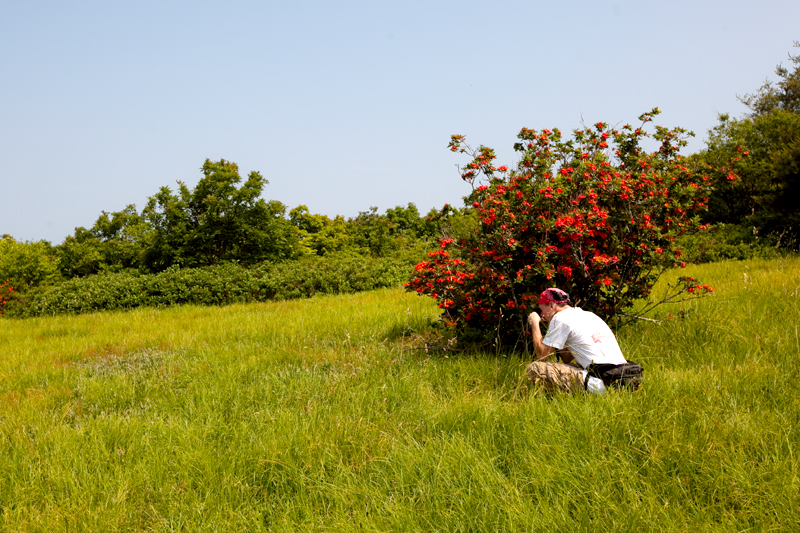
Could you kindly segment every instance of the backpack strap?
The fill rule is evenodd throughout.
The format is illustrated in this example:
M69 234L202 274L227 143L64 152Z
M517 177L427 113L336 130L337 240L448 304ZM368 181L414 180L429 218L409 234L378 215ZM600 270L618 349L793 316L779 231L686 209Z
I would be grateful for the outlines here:
M589 366L584 369L588 372L587 373L584 380L584 389L588 391L588 382L591 377L594 377L602 380L602 376L594 362L592 362Z

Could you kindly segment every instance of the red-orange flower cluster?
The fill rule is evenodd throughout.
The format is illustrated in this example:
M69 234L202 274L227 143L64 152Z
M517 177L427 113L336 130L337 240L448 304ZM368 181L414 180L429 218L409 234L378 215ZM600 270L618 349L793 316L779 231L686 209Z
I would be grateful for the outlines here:
M0 283L0 315L4 314L3 313L4 307L8 302L15 291L7 278L4 283Z

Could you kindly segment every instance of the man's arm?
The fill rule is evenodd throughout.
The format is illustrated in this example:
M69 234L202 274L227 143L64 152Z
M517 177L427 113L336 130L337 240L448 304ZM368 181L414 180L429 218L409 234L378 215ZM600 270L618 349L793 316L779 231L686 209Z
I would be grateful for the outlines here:
M574 361L577 366L577 364L573 356L569 350L569 349L565 348L563 349L558 351L558 356L560 356L564 363L568 364L572 364Z
M541 317L535 311L529 315L528 322L532 332L535 354L534 358L539 361L549 358L555 350L555 348L544 344L540 326Z

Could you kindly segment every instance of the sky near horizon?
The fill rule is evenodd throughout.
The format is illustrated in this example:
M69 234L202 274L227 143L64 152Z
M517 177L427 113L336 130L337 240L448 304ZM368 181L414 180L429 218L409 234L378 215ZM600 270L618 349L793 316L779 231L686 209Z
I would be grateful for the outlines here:
M262 197L282 201L288 209L304 204L313 213L351 217L376 205L380 211L414 202L422 213L449 202L459 207L470 188L460 180L456 167L468 160L447 150L450 134L464 134L470 144L495 147L499 165L515 162L512 146L521 127L571 130L593 122L632 123L643 112L659 106L658 125L684 127L697 133L685 153L697 152L720 112L740 117L746 110L736 96L756 91L780 63L788 67L794 41L800 40L800 2L767 0L757 3L738 0L651 2L616 0L455 2L303 1L288 2L228 0L138 2L0 0L0 232L21 240L47 240L58 245L79 226L91 227L102 211L118 211L133 203L140 209L163 185L174 189L178 180L194 187L205 159L235 161L243 176L256 169L269 181Z

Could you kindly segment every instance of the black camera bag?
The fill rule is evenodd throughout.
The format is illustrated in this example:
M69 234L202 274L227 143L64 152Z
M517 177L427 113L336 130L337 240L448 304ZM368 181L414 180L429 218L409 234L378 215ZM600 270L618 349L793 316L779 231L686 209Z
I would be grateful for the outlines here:
M633 390L637 390L641 385L643 378L643 368L638 364L634 362L617 365L613 364L592 364L586 369L588 372L587 381L589 376L596 377L602 380L606 387L625 388Z

